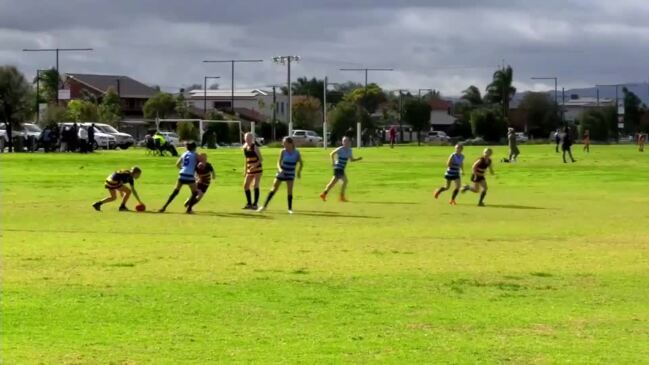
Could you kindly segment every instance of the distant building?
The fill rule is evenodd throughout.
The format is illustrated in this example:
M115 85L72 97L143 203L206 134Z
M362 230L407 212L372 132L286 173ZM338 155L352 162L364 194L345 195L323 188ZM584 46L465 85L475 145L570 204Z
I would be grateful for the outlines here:
M564 120L566 121L573 122L578 121L583 113L590 110L594 110L606 107L615 107L615 100L607 98L581 97L575 95L571 95L570 99L565 101L562 105L564 113Z
M123 116L127 118L143 118L143 106L146 101L158 91L142 83L127 76L67 73L63 76L64 82L64 89L70 90L70 100L80 99L89 94L94 96L100 100L107 91L112 88L117 92L120 97Z
M453 103L450 101L441 99L433 98L429 102L431 109L430 123L433 130L447 131L450 126L456 121L456 117L453 114Z
M247 120L260 122L265 121L271 121L273 117L273 92L271 91L256 89L234 89L234 111L242 117ZM226 111L232 109L232 91L229 89L219 89L217 90L192 90L185 93L187 99L190 103L193 111L200 114L214 110L222 110ZM288 97L277 90L275 97L275 107L277 120L284 123L288 123Z

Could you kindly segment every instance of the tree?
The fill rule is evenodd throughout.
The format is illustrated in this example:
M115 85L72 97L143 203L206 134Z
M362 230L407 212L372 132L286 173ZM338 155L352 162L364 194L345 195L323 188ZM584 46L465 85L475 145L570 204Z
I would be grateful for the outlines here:
M506 132L507 126L500 114L493 110L484 108L486 109L477 109L472 112L470 121L473 135L481 137L486 141L493 142L498 142L506 136Z
M293 102L293 120L297 129L307 129L312 130L317 129L321 125L322 117L322 113L321 111L322 107L320 101L314 97L305 96L300 98Z
M191 141L189 140L195 141L199 141L199 132L198 128L196 128L192 122L179 122L177 128L177 132L180 140Z
M622 91L624 95L624 128L627 133L636 133L640 124L641 119L644 112L643 106L641 101L636 94L624 87Z
M516 92L516 88L512 86L513 84L513 71L510 65L507 67L496 71L493 75L493 80L487 87L487 91L486 98L489 102L499 104L501 107L503 118L508 119L509 108L510 102Z
M371 129L372 124L370 116L364 109L359 107L358 105L349 101L342 101L333 108L328 115L328 119L331 125L331 141L333 142L341 139L349 128L355 129L357 122L361 122L364 127Z
M479 106L483 104L484 102L479 88L473 85L472 85L465 89L462 93L462 97L460 98L466 101L471 105L474 106Z
M59 72L54 68L52 68L39 73L38 72L39 90L39 94L43 101L47 103L53 103L56 101L59 87Z
M388 100L382 89L377 85L378 84L373 83L367 86L367 90L363 87L355 89L351 91L344 95L343 101L348 101L362 106L370 113L374 113L377 109L379 105Z
M97 107L94 103L87 101L78 99L76 100L72 100L68 103L67 108L67 116L71 121L79 123L94 122L98 119L98 114Z
M34 106L31 86L25 78L23 74L19 72L17 68L13 66L0 66L0 120L5 124L9 146L9 152L13 151L12 130L18 126L32 115Z
M114 88L110 87L107 91L103 97L101 102L98 108L98 118L100 122L115 126L122 120L122 116L121 101L119 96Z
M176 100L171 94L163 92L158 92L149 99L147 101L143 107L144 118L154 118L158 117L163 119L175 111L176 105Z
M591 140L607 141L612 137L612 133L615 129L616 117L616 112L615 107L602 108L604 109L589 110L583 113L580 117L580 123L579 127L580 133L582 136L585 130L589 130ZM612 118L614 123L610 123Z
M547 136L560 125L560 121L557 108L554 102L547 93L538 93L530 92L525 95L521 102L519 109L524 111L528 134L535 136Z
M44 126L54 126L60 123L66 122L68 119L67 109L62 106L53 105L49 105L44 114L41 118L41 124Z
M412 126L413 130L417 132L418 140L418 144L421 144L421 132L430 130L431 107L427 102L418 99L412 99L405 102L403 108L403 117L404 121Z
M184 97L183 93L179 93L176 98L175 103L175 111L178 116L179 117L185 119L190 117L191 115L189 102Z

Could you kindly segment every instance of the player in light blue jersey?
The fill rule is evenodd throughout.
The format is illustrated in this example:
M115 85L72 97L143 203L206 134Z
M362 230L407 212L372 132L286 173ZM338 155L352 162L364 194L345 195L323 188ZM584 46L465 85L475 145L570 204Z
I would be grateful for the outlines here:
M285 137L282 142L283 142L284 149L281 151L277 165L278 169L273 185L269 193L263 206L258 209L258 213L264 211L278 189L281 182L286 182L287 186L287 193L288 213L293 214L292 208L293 194L293 188L295 177L300 178L303 165L300 152L295 147L293 140L289 137Z
M348 182L345 172L346 165L350 161L354 162L362 160L362 157L356 158L353 157L351 146L351 141L348 137L344 137L342 140L343 145L332 151L330 155L333 167L333 176L329 183L325 187L324 191L320 194L320 198L325 202L328 193L335 185L340 180L342 183L340 194L340 201L345 202L347 201L345 193Z
M191 191L191 196L186 205L186 213L193 213L192 208L197 201L198 192L195 177L196 167L198 163L198 157L196 153L196 143L192 142L187 142L186 147L187 151L181 155L176 164L176 167L180 169L179 173L179 177L175 187L164 206L159 211L160 213L164 213L169 205L179 193L182 186L187 185Z
M464 155L462 154L463 146L458 143L455 147L455 152L451 154L447 162L447 169L445 175L446 185L437 189L435 193L435 198L437 199L441 193L449 189L452 181L455 185L452 196L449 204L456 205L455 200L461 188L461 178L460 174L464 174Z

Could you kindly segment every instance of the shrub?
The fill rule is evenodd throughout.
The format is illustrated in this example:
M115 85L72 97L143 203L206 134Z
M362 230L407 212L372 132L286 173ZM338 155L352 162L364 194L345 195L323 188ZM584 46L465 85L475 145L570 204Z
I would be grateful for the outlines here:
M486 141L493 142L497 142L506 137L507 125L501 115L490 109L476 109L471 114L471 126L473 135L481 137Z

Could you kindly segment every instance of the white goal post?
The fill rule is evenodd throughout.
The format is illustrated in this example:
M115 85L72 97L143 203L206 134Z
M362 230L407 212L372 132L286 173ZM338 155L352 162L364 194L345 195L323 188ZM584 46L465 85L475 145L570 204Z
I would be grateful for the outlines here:
M203 135L205 130L205 123L216 123L237 124L239 131L239 143L243 145L243 141L242 126L241 121L237 120L214 120L192 119L158 119L157 117L155 121L156 125L156 130L159 130L159 126L161 122L177 123L182 122L197 122L199 125L200 139L202 140Z

